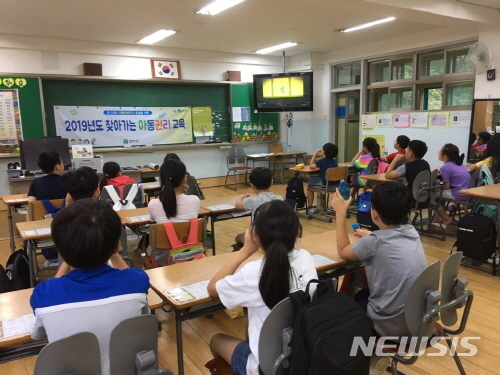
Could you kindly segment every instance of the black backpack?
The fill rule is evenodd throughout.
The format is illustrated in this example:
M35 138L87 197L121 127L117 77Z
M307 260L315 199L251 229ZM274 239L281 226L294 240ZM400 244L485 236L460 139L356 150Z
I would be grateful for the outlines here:
M5 270L3 266L1 264L0 266L0 293L4 293L13 291L13 286L11 281L7 275Z
M474 260L486 260L490 258L496 250L497 235L495 223L488 217L480 214L472 213L462 217L458 222L457 235L457 239L454 245L457 247L457 251L463 252L463 255Z
M6 273L8 278L12 284L13 290L18 290L30 288L30 271L28 257L26 252L24 249L20 249L11 254L7 261L6 269Z
M296 207L297 209L305 207L306 200L306 196L305 196L303 183L298 176L298 171L291 180L290 179L287 185L286 192L286 199L296 200Z
M349 356L355 336L362 339L366 346L374 332L372 321L358 304L346 294L334 290L332 279L323 282L318 280L311 280L308 284L306 291L298 291L289 295L294 309L295 319L293 327L290 362L288 375L369 375L370 356L365 356L358 345L356 356ZM308 293L311 283L318 283L317 288L311 302Z

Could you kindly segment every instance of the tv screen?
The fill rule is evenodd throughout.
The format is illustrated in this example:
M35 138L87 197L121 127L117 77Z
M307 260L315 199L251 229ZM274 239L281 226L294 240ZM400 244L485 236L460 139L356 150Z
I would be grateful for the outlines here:
M37 162L39 155L43 152L55 151L59 153L66 169L71 166L71 157L69 151L69 143L68 139L56 137L57 138L48 138L41 140L20 140L20 149L21 169L31 171L40 170Z
M313 72L303 72L301 73L261 74L253 76L254 100L254 108L255 112L284 112L307 111L313 111Z

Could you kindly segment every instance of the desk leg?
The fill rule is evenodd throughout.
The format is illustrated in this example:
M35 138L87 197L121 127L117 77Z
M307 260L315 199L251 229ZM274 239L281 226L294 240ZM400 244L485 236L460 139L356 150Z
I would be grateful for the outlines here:
M210 216L211 229L212 235L212 255L215 256L216 254L215 235L215 216L216 215L212 214Z
M7 213L8 211L8 224L9 228L10 244L11 252L14 253L15 251L14 231L13 226L13 219L12 210L14 210L14 209L13 205L10 204L9 203Z
M176 326L176 333L177 349L178 371L178 375L184 375L183 351L182 325L182 318L180 310L174 309L175 310Z
M29 268L30 276L30 286L33 287L35 286L35 266L34 262L36 261L36 255L34 249L33 241L28 241L28 247L27 245L28 253Z

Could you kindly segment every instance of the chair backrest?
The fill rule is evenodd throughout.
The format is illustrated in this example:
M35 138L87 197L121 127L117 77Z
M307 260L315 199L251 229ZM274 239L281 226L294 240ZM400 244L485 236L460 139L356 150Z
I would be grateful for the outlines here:
M367 174L370 175L375 174L377 170L379 161L375 158L373 158L369 163L367 167Z
M228 166L236 163L236 148L231 147L231 148L228 149L228 155L227 160Z
M463 255L463 252L456 252L448 256L443 267L441 286L442 304L448 303L454 299L456 295L455 290L458 273ZM456 323L458 319L456 308L454 309L446 309L441 312L441 319L444 325L450 326Z
M269 152L272 153L282 153L283 151L283 147L281 143L276 143L274 144L270 144L269 147Z
M473 188L478 186L480 175L480 170L481 169L477 168L472 175L471 178L469 185L469 188Z
M136 369L135 362L137 354L144 351L153 351L154 355L153 363L151 363L151 369L158 369L158 318L150 313L125 320L118 324L114 329L111 334L109 349L110 367L110 375L136 375Z
M421 203L426 202L429 200L430 193L429 189L430 185L430 179L431 175L429 170L426 170L419 173L416 177L413 183L412 189L412 193L413 197L417 203Z
M440 267L440 262L439 260L428 266L414 282L410 289L406 298L404 312L407 326L412 336L418 336L422 322L423 316L428 312L431 307L436 307L440 299L439 287ZM440 318L438 313L433 318L428 321L423 331L423 336L430 337L434 329L434 323Z
M97 337L93 333L87 332L81 332L60 340L50 343L42 349L35 364L34 375L47 375L90 374L101 375L101 357L99 345Z
M243 148L241 147L237 147L236 150L237 162L241 164L244 164L246 161L246 154Z
M153 250L158 249L170 249L172 246L165 231L163 224L155 224L150 226L149 232L150 236L150 242ZM173 224L178 237L179 238L184 235L189 235L190 221L187 222L181 222ZM203 219L199 219L198 232L197 240L200 242L204 242L206 231L206 226L205 219L201 218Z
M348 168L345 166L341 166L343 167L328 168L326 172L325 177L326 181L339 181L343 179L346 180L347 178L347 174Z
M28 217L30 221L39 220L45 219L44 218L44 216L48 214L48 213L43 204L42 201L32 201L28 202ZM54 199L56 200L51 200L49 201L53 206L57 208L63 206L64 200L65 199Z
M281 368L281 362L277 359L285 359L291 352L287 345L290 341L294 318L292 303L290 299L286 298L277 304L272 310L263 323L259 339L258 352L259 350L259 365L260 369L264 375L281 374L281 370L275 371ZM284 351L288 353L286 355Z
M431 205L435 206L439 204L442 196L442 184L437 180L438 174L439 173L438 169L434 169L430 174L429 189L429 196Z

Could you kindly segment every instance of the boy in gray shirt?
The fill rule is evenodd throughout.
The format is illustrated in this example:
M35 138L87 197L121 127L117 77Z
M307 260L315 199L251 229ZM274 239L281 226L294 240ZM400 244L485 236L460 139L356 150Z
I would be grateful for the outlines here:
M380 185L373 191L371 199L371 216L375 224L379 226L380 230L373 232L367 230L357 229L355 235L361 239L351 245L348 236L345 219L345 215L351 199L345 201L337 191L332 200L332 205L336 212L337 222L337 247L339 255L344 259L355 261L360 260L364 262L369 286L367 313L373 321L377 333L382 336L410 336L404 316L404 306L408 291L416 279L427 267L427 263L419 235L413 226L402 224L409 213L410 205L408 189L401 182L387 182Z

